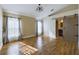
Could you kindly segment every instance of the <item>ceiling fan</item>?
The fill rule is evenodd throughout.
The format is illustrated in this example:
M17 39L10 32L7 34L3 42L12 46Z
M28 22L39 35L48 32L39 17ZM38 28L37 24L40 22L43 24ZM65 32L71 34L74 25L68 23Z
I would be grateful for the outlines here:
M37 8L36 9L37 12L42 12L43 10L43 6L42 8L41 4L38 4Z

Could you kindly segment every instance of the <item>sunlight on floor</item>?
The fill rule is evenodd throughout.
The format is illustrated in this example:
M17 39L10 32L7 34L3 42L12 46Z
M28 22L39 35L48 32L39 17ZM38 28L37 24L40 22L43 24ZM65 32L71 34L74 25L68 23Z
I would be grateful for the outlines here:
M42 37L38 37L37 42L37 48L40 49L42 48L43 44L43 42Z
M26 55L30 55L36 52L37 51L39 51L37 49L29 45L22 43L24 42L19 42L20 48L20 52Z
M19 47L18 43L14 43L16 44L11 44L8 49L7 54L10 55L18 55L19 53Z

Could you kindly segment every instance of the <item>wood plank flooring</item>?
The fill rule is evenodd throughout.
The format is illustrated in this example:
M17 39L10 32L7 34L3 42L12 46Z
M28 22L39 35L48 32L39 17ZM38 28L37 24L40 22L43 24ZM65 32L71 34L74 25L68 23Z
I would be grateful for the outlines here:
M22 42L35 48L39 50L33 54L31 55L74 55L78 54L77 44L73 41L74 42L69 43L63 39L64 38L59 37L55 39L47 38L49 37L40 36L39 37L35 37L19 40L21 41L12 42L5 45L4 45L0 51L0 55L23 55L23 54L19 52L19 48L20 50L18 42Z

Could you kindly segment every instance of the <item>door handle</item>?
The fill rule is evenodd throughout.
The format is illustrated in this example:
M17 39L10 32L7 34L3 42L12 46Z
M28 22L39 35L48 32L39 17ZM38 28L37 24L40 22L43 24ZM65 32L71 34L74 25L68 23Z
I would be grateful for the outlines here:
M78 37L79 35L75 35L75 37Z

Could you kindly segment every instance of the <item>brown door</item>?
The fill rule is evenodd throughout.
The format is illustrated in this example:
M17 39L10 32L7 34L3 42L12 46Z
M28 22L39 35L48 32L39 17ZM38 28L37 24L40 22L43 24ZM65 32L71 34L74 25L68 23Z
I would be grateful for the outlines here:
M76 54L78 45L78 15L70 15L72 16L68 16L64 17L64 38L68 43L68 45L70 52L68 53L72 54Z
M77 27L78 23L78 16L77 15L74 15L70 16L64 17L64 38L69 41L73 40L77 40L78 38L78 25Z

